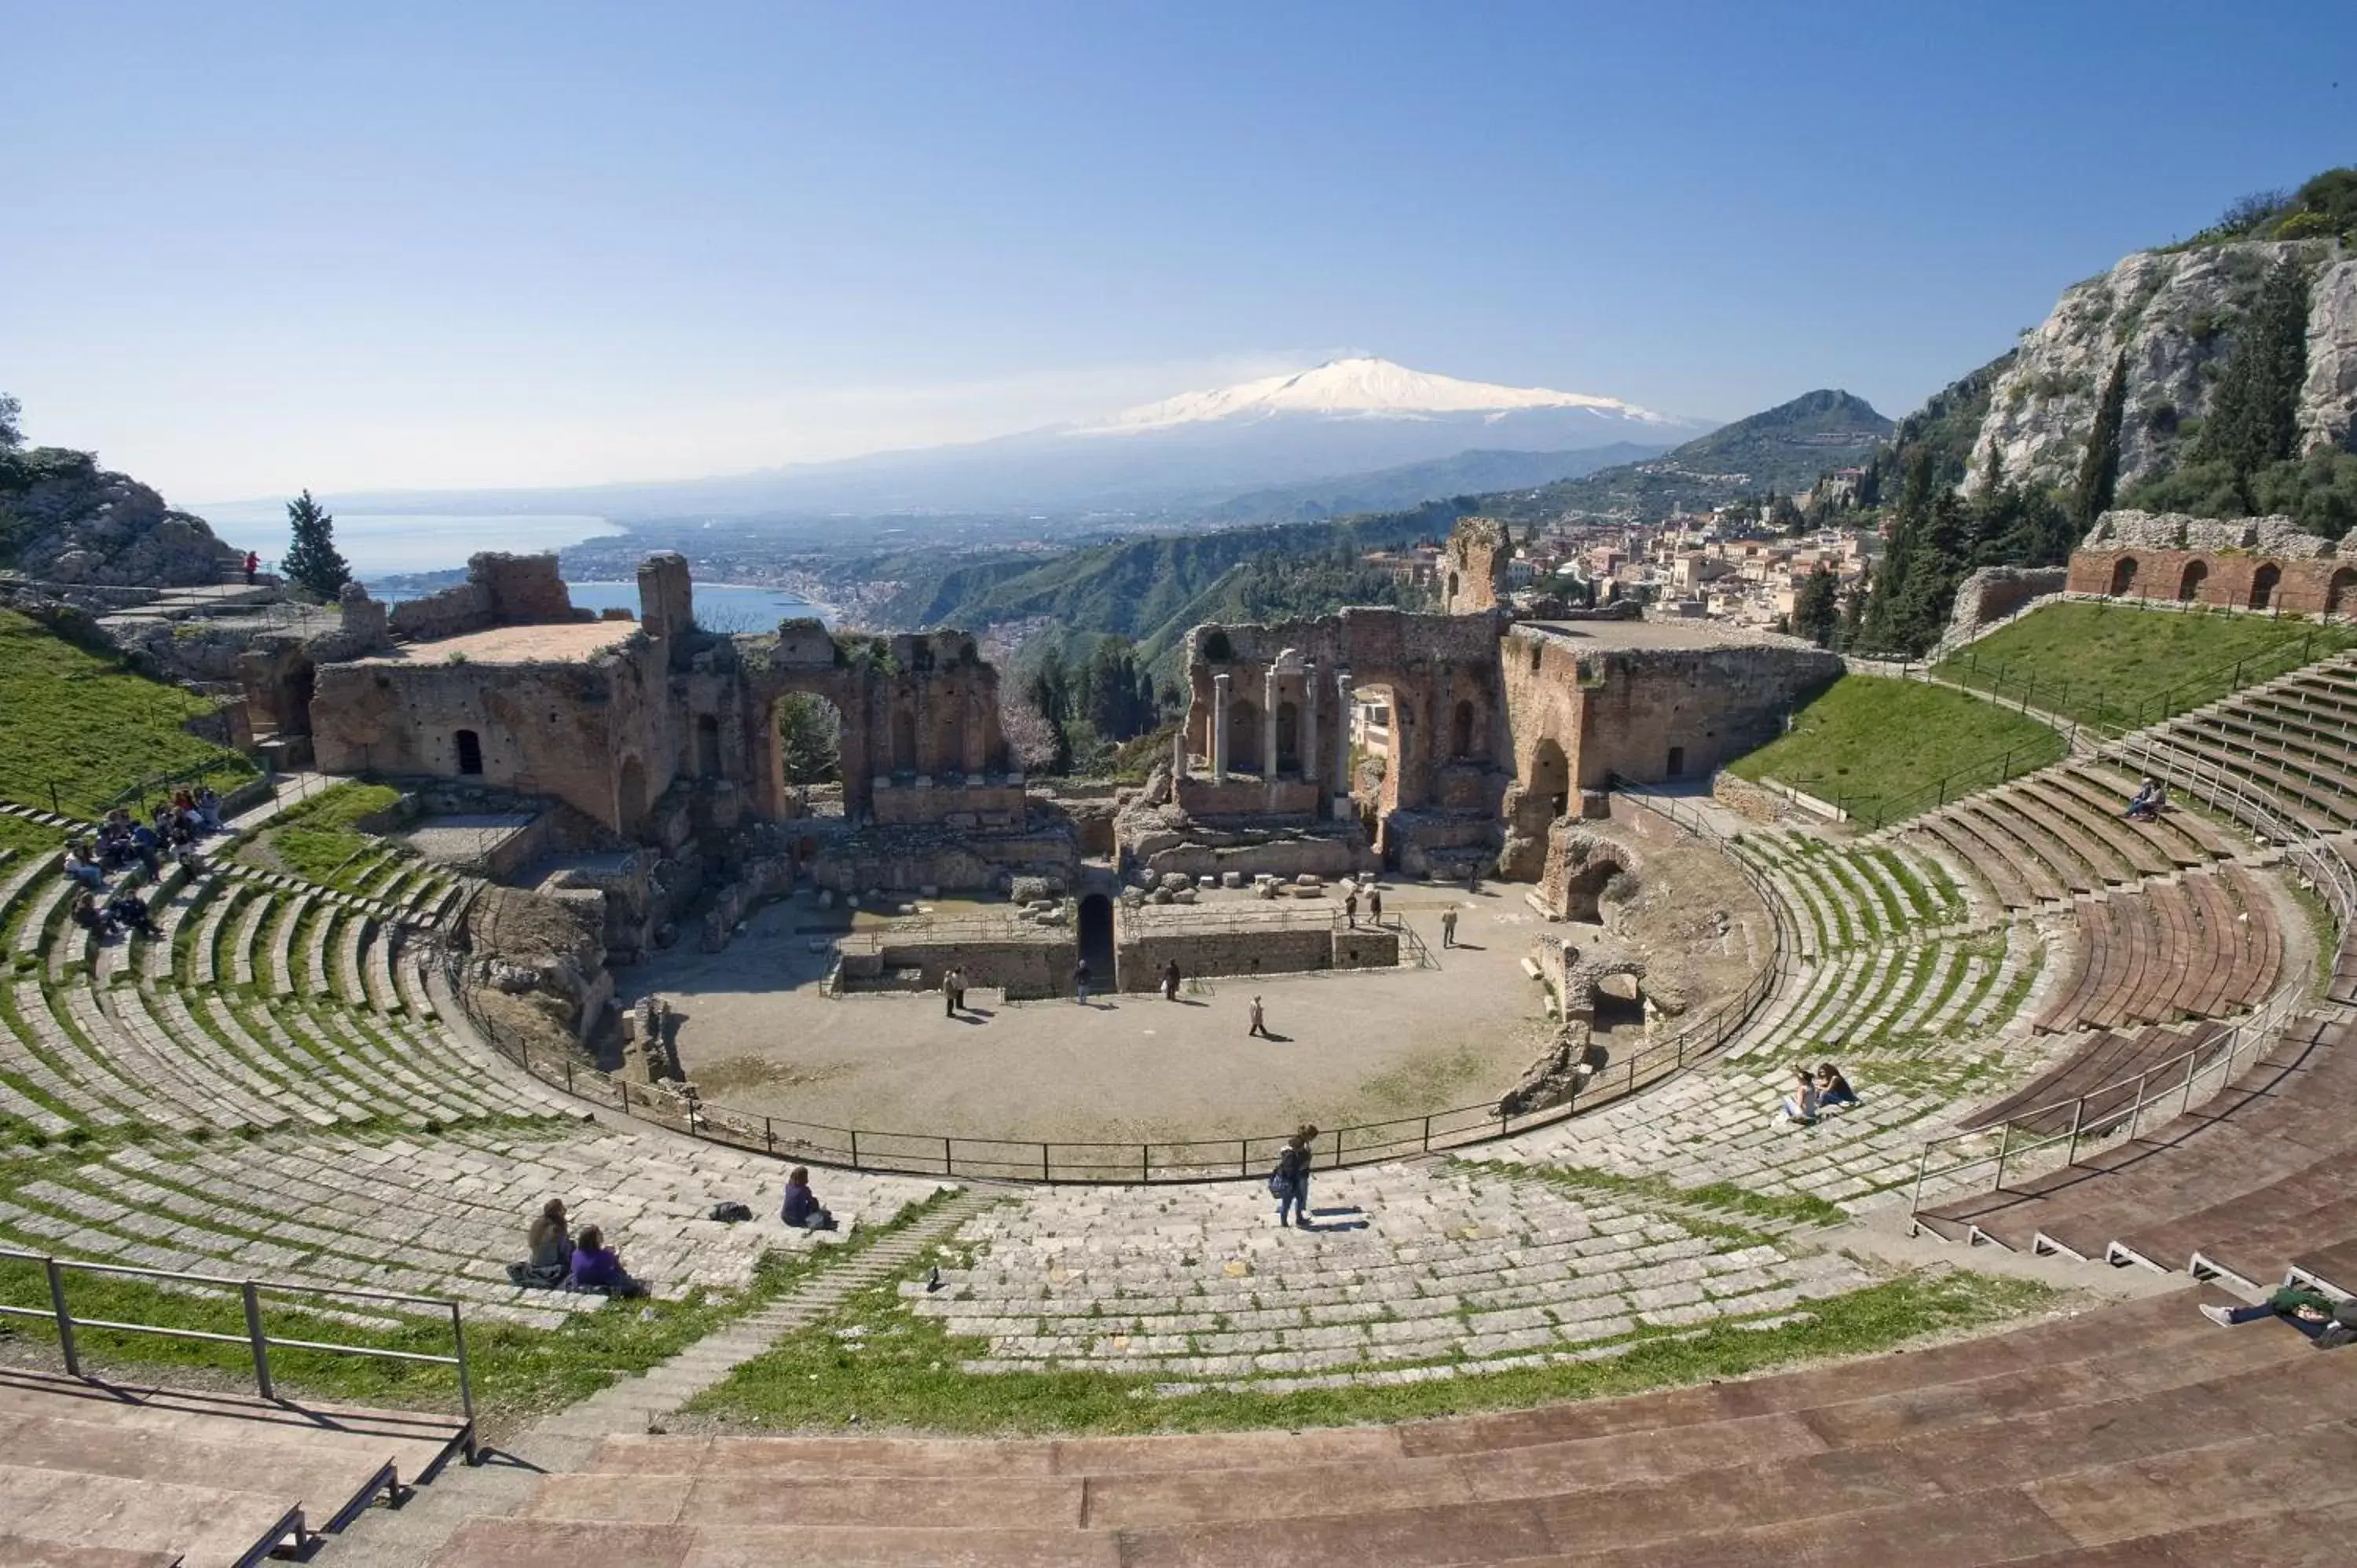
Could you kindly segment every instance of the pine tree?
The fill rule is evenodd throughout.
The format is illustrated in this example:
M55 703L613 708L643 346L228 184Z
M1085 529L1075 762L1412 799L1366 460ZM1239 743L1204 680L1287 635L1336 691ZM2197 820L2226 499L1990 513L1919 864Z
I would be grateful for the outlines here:
M2126 400L2126 358L2125 351L2117 355L2106 382L2074 489L2071 515L2082 534L2091 530L2103 512L2110 509L2114 501L2121 456L2120 444Z
M293 541L283 563L283 573L293 585L321 601L333 600L352 575L349 566L335 547L332 535L333 517L318 506L307 489L286 507Z
M1839 619L1837 584L1834 572L1821 565L1810 574L1797 595L1791 620L1792 634L1808 639L1822 647L1829 645Z

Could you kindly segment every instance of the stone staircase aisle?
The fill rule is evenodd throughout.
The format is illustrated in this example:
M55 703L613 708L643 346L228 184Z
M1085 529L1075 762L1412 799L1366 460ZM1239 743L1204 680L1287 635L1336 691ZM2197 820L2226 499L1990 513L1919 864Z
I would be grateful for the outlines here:
M1003 1192L964 1187L925 1215L823 1270L771 1303L642 1374L625 1379L589 1399L554 1413L491 1450L483 1466L451 1475L397 1511L375 1510L359 1520L336 1547L337 1568L422 1568L445 1552L464 1529L496 1527L525 1507L541 1478L587 1469L601 1444L661 1431L663 1419L787 1336L826 1315L856 1292L911 1265L919 1256L1002 1200ZM571 1560L586 1564L634 1560L626 1542L610 1541L583 1551ZM763 1216L753 1223L775 1226L775 1216ZM631 1309L625 1300L612 1304L616 1311ZM518 1563L540 1562L527 1554Z

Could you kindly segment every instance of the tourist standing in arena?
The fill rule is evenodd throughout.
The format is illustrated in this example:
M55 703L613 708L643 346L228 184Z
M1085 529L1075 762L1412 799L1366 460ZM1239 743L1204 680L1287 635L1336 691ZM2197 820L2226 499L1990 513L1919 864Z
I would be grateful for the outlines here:
M1453 907L1444 910L1440 919L1440 924L1444 949L1454 948L1458 920L1458 912Z
M1272 1037L1265 1026L1262 998L1256 994L1251 1000L1249 1010L1250 1023L1248 1036Z

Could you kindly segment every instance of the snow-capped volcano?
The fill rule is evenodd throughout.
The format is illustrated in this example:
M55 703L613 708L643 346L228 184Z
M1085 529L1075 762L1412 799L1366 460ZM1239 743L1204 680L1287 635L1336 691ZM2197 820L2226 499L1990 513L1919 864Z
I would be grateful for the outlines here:
M1523 388L1466 381L1415 370L1372 355L1332 360L1308 371L1268 377L1214 391L1189 393L1125 410L1104 420L1074 426L1077 434L1119 435L1205 423L1297 414L1318 416L1417 419L1437 415L1499 415L1527 410L1587 410L1607 421L1678 430L1687 423L1613 398L1541 388Z

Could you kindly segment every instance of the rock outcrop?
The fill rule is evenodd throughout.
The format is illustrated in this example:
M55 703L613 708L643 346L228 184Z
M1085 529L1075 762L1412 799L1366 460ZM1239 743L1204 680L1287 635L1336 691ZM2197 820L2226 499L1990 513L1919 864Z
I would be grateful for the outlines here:
M15 567L35 581L68 585L164 587L219 583L236 554L200 518L167 508L158 492L119 473L102 470L83 455L44 451L40 476L26 487L0 495L0 533L15 537Z
M1968 489L1985 488L1993 469L2008 481L2066 486L2074 479L2115 360L2126 356L2126 404L2121 435L2120 489L2172 466L2183 427L2206 413L2217 378L2269 270L2289 254L2309 266L2308 372L2298 415L2302 449L2339 446L2357 451L2357 260L2331 241L2238 242L2132 254L2106 273L2067 289L2044 324L2025 336L2014 360L2000 376L1973 451Z

